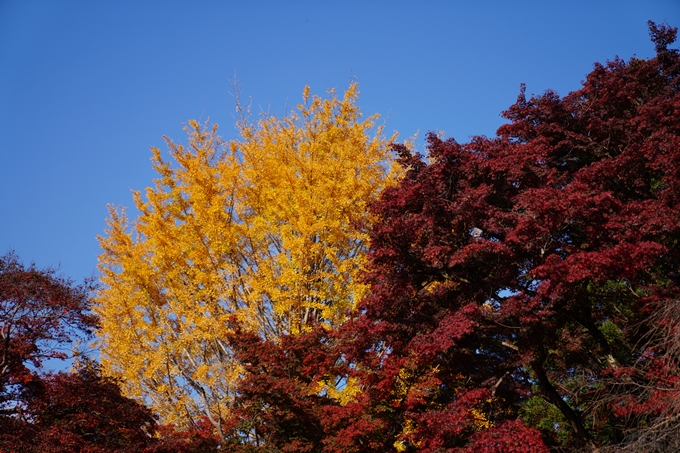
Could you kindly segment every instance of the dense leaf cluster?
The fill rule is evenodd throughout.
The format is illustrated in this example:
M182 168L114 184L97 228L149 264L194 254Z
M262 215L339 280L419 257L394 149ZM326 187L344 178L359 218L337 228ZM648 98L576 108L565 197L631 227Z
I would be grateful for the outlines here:
M234 439L240 439L243 451L315 451L534 452L560 450L675 451L680 435L674 428L680 415L677 330L680 290L680 54L669 47L677 30L649 23L657 54L653 59L614 60L594 68L579 90L562 97L551 91L527 99L523 86L517 101L503 114L509 121L493 138L477 137L465 145L429 134L427 159L403 145L393 146L406 173L398 185L386 188L373 208L370 261L365 279L371 288L355 316L335 331L319 330L272 344L246 333L232 335L228 340L248 366L233 413ZM332 389L351 386L356 390L347 402L333 396Z
M341 98L331 90L327 99L311 95L308 86L303 93L303 103L285 117L263 116L252 125L243 106L238 107L243 116L237 123L240 139L227 142L219 138L217 125L207 126L191 120L187 126L188 145L168 141L169 157L166 161L158 149L153 149L153 163L159 177L143 194L135 192L135 203L140 215L128 221L124 211L111 208L106 235L100 239L103 252L99 259L102 276L93 308L100 317L101 358L104 371L122 378L127 394L143 398L168 422L189 426L206 415L220 433L220 420L227 416L242 367L223 342L231 316L236 315L246 327L273 341L282 334L303 332L310 323L321 321L333 327L345 321L345 312L354 307L367 288L357 278L366 260L368 213L367 206L390 181L388 143L376 125L377 116L363 117L357 105L358 87L353 82Z
M149 357L132 357L160 395L177 405L166 385L179 381L189 398L203 397L205 416L184 432L159 425L151 410L121 394L120 381L102 374L97 364L84 361L72 373L41 373L42 359L66 357L57 349L98 326L90 312L87 290L46 271L21 266L12 254L0 259L0 452L177 452L412 452L478 453L572 451L663 452L680 450L680 73L680 52L670 48L678 29L649 23L657 57L596 64L579 90L562 97L551 91L527 99L523 85L516 103L502 114L508 121L493 138L477 137L464 144L429 133L426 157L403 145L393 145L403 176L350 223L326 223L318 211L304 231L268 210L243 233L254 248L258 237L290 267L271 273L272 291L253 271L252 282L231 285L229 308L209 283L256 267L221 268L209 260L220 254L207 246L195 253L193 232L205 240L213 233L210 221L225 213L217 204L198 197L191 202L206 209L199 229L197 208L174 209L187 200L176 189L173 170L157 159L168 192L153 193L141 226L155 225L137 245L114 217L109 245L108 292L119 276L130 298L138 298L141 316L117 337L161 338L140 346L163 356L166 375L144 366ZM153 255L144 246L165 239L149 249L158 256L176 252L165 233L177 226L189 239L174 287L153 286L172 272L116 274L127 248L146 260ZM345 279L333 280L328 269L342 269L339 243L361 246L357 220L370 220L368 260L362 277ZM346 136L337 118L316 151L302 151L317 177L316 152ZM346 284L367 289L359 304L333 305ZM294 320L288 327L271 331L246 316L253 308L267 322ZM207 393L221 378L229 381L229 391L211 407ZM298 248L275 250L276 232L268 222L284 227L278 232ZM351 95L344 102L326 105L326 115L351 107L355 109ZM362 125L356 140L342 141L344 152L367 142ZM292 297L297 284L299 300L278 310L276 294ZM280 138L281 124L264 122L260 133ZM216 304L189 323L193 302L205 308L211 300ZM205 174L195 170L192 190L206 189ZM208 364L227 362L230 376L218 376ZM250 262L226 247L222 252L240 266ZM277 140L264 141L270 150L253 163L271 159ZM196 127L194 137L218 140L213 133ZM301 204L277 204L281 209L314 205L311 197ZM214 267L210 273L195 271L203 259ZM104 311L111 339L116 317ZM201 168L217 179L225 176L210 165ZM207 153L200 140L192 142L197 156ZM258 304L249 306L247 296L258 292ZM255 155L259 141L246 141ZM308 109L307 127L317 125ZM258 225L267 233L250 237ZM312 263L328 264L322 273ZM285 285L276 280L287 271ZM154 264L140 259L137 266Z

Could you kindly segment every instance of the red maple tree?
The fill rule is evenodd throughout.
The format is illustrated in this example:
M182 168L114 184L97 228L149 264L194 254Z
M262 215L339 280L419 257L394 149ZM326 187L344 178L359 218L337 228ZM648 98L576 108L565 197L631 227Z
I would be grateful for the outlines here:
M88 287L74 285L72 281L55 276L54 270L24 267L12 253L0 257L0 453L23 453L196 453L216 451L217 438L203 426L189 432L176 432L170 427L158 427L153 413L141 404L122 395L118 381L102 375L94 362L82 360L76 372L45 373L42 366L44 359L66 359L64 349L76 338L88 338L96 324L96 319L89 310Z
M680 430L668 430L680 416L680 342L676 341L680 318L680 54L667 46L675 41L676 29L649 23L657 55L651 59L614 60L594 67L579 90L562 97L551 91L528 99L522 86L517 102L503 114L510 121L493 138L477 137L464 144L429 134L427 159L400 144L394 147L406 172L399 185L386 189L372 209L378 220L372 227L370 263L366 279L372 288L356 314L336 332L317 331L274 344L238 332L229 340L249 370L240 390L234 424L259 429L263 437L241 436L241 446L263 451L386 452L390 451L521 452L599 450L611 447L623 451L672 451L680 441ZM313 389L317 383L330 378L353 382L361 392L344 405Z
M394 146L407 174L398 186L386 189L373 210L379 220L373 227L371 239L370 294L360 307L363 314L346 328L345 358L352 361L370 397L363 412L375 414L380 432L420 451L541 451L543 445L593 449L626 441L637 427L657 422L670 402L677 400L678 361L657 338L668 332L657 326L671 323L656 316L680 297L680 55L668 46L674 41L677 29L649 24L657 55L654 59L613 60L605 65L596 64L580 89L562 98L552 91L527 99L523 86L518 101L503 114L510 122L499 128L496 138L477 137L465 145L429 134L427 159L401 145Z

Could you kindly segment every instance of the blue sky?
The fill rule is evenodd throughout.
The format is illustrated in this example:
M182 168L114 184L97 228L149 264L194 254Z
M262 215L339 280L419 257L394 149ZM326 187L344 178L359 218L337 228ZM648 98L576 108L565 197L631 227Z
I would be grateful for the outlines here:
M254 109L280 115L299 102L304 85L310 85L313 93L323 94L327 88L345 89L353 76L360 82L360 105L364 114L381 113L387 132L398 131L402 138L438 129L464 143L471 135L492 135L502 122L499 113L514 102L523 81L529 93L539 94L550 87L562 95L578 88L594 62L623 57L649 58L654 54L645 23L649 19L680 27L680 4L677 0L503 1L212 1L60 1L4 0L0 4L0 254L13 248L26 263L34 260L38 266L59 266L61 274L78 280L95 275L99 248L95 237L104 231L107 204L132 206L131 189L143 189L153 182L149 147L163 147L162 134L183 141L182 124L189 119L209 119L218 123L224 139L234 138L232 79L237 76L244 99L252 98Z

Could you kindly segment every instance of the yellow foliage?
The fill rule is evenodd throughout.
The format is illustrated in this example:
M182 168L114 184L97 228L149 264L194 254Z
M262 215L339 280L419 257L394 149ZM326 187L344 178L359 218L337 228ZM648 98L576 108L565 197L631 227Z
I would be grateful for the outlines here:
M417 430L416 423L412 419L406 418L403 423L402 430L397 436L398 440L394 442L393 446L397 452L403 452L407 450L404 440L407 436L411 434ZM412 445L416 448L420 447L421 442L417 441Z
M152 164L159 176L151 188L133 194L139 217L129 220L124 209L109 208L108 229L99 239L103 252L100 257L101 285L94 304L101 321L102 364L109 373L122 377L128 394L145 399L168 422L183 424L203 413L216 420L225 415L242 370L223 341L232 315L268 340L286 333L299 334L313 319L333 326L341 322L367 289L356 278L365 260L367 205L392 178L386 140L375 125L376 115L362 121L357 103L357 83L352 83L341 100L330 90L328 99L311 96L307 86L297 112L282 119L266 116L255 124L239 121L240 139L226 143L217 135L217 126L188 121L188 146L166 140L172 162L165 162L159 149L153 148Z
M325 380L323 379L315 382L315 384L310 391L310 394L324 394L333 399L343 406L355 400L357 395L359 395L362 391L357 379L353 377L341 380L341 385L331 382L330 381L330 377L327 376Z
M479 408L474 408L469 411L472 417L474 427L479 430L488 429L494 426L493 422L488 419L487 415L482 412ZM485 402L490 403L493 401L489 399Z
M437 377L438 367L427 366L423 369L418 369L416 358L411 358L399 372L397 376L394 394L395 402L409 401L409 403L424 403L429 404L430 408L437 410L443 409L443 405L436 403L427 403L428 398L439 390L441 382ZM479 431L494 427L493 423L484 411L484 406L493 403L497 400L493 397L485 400L472 407L468 411L472 428ZM417 432L418 428L415 421L407 417L402 424L402 431L396 436L396 440L393 446L397 452L407 451L405 439ZM456 393L466 388L467 377L459 373L449 385L449 389ZM414 438L418 436L411 436L410 442L418 449L420 443Z

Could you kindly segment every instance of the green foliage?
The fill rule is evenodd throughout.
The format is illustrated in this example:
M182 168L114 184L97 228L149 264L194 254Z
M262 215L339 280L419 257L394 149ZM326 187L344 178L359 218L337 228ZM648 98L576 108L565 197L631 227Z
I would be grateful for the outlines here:
M540 430L547 439L552 439L554 444L566 446L573 440L573 431L562 413L552 404L546 401L541 396L533 396L522 404L520 411L520 418L529 426Z

